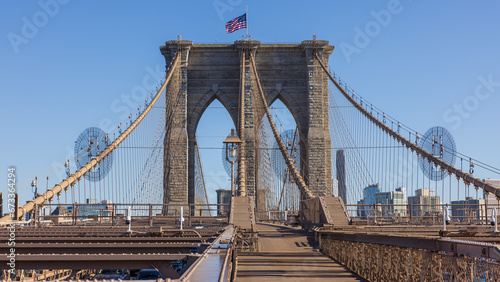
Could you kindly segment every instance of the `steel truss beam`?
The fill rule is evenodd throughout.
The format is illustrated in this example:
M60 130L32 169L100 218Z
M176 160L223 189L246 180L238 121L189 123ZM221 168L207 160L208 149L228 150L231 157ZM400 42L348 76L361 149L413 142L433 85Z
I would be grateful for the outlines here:
M318 231L318 237L321 246L321 241L326 240L331 240L357 242L368 243L380 245L401 247L448 252L458 254L485 258L500 261L500 244L485 243L476 241L458 240L445 238L425 236L418 237L406 235L394 235L379 233L362 233L350 232Z
M84 255L80 254L30 254L16 255L16 269L104 269L131 269L152 268L152 264L158 264L164 262L169 262L173 260L196 260L199 256L187 254L136 254L88 254ZM3 268L6 263L2 259L1 263Z
M472 255L465 255L454 252L436 251L435 250L393 245L387 245L358 241L338 240L330 238L322 238L320 246L322 252L328 255L342 264L358 275L370 281L500 281L500 266L496 260ZM430 247L430 242L417 242L417 245ZM435 249L446 247L435 240ZM416 238L407 238L406 245L411 245L409 241ZM395 238L388 238L384 240L389 241Z

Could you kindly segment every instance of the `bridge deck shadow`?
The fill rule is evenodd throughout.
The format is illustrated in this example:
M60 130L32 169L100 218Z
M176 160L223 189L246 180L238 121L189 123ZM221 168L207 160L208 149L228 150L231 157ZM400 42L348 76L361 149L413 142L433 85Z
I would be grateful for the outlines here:
M364 281L349 270L326 256L319 251L315 243L311 233L300 229L271 224L259 223L257 226L259 233L259 253L239 254L238 257L236 281L336 281Z

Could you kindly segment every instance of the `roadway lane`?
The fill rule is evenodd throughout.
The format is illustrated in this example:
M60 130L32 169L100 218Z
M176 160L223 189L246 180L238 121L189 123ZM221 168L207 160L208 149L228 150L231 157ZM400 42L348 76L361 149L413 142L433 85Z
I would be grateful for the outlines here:
M317 248L311 233L305 232L300 229L268 224L258 223L257 227L259 231L259 253L250 255L239 255L237 267L237 282L256 281L364 281L339 264L321 253Z

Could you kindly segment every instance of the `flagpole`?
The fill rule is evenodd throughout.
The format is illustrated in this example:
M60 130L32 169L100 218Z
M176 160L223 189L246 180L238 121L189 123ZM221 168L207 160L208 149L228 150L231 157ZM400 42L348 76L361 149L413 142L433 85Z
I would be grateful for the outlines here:
M249 27L248 18L248 5L246 5L246 34L248 38L248 25Z

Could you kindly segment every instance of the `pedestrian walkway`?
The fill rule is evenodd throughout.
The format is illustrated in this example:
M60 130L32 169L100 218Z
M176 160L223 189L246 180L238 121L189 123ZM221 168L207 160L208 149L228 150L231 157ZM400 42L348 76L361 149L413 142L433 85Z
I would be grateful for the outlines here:
M338 263L325 256L318 250L311 233L296 228L292 228L278 225L260 223L256 225L259 232L259 253L238 256L236 282L255 281L334 281L364 281Z

